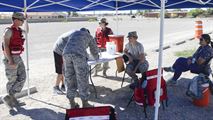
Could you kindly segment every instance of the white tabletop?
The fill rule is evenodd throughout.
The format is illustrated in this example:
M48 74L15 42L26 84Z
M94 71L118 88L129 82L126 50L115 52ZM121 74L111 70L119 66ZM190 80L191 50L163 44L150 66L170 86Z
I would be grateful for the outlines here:
M102 52L101 57L97 60L93 60L89 59L88 64L91 65L95 65L101 63L108 62L115 59L116 58L120 57L124 54L122 53L118 53L117 51L117 53L113 55L109 54L106 52Z

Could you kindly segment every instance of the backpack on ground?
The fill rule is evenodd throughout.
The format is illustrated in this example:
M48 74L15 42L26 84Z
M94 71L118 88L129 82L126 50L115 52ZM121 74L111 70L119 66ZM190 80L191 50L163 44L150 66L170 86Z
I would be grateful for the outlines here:
M203 90L207 87L209 87L209 81L210 81L208 76L207 76L203 74L199 74L199 75L194 77L190 82L188 86L188 88L186 94L188 96L192 98L193 99L200 99L202 98L202 94Z

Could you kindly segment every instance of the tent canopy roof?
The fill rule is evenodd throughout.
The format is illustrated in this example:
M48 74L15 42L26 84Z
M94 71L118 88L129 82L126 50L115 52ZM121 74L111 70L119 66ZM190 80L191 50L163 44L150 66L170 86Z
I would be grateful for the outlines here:
M118 10L126 10L147 9L160 9L160 0L110 0L26 0L27 11L30 12L47 12L54 11L52 12L63 11L82 11L103 10L110 10L108 11L116 10L116 5ZM166 0L166 3L165 8L167 9L188 8L213 8L213 0ZM24 0L1 0L0 3L0 11L3 12L19 12L24 10Z

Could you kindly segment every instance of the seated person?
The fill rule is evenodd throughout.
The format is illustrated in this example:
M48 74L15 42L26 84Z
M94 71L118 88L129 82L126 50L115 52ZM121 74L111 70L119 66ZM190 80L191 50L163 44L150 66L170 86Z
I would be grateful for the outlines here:
M207 34L202 34L200 38L200 43L199 41L200 46L193 55L192 57L185 58L181 57L176 60L172 67L165 67L164 70L168 72L174 72L174 74L172 78L168 81L169 84L173 84L173 85L177 84L177 79L181 76L182 72L185 72L189 70L194 73L200 74L198 73L203 73L208 75L208 70L207 72L205 68L209 65L208 64L209 62L213 56L213 44L209 35ZM211 46L209 45L211 42Z
M134 79L134 83L137 83L138 79L138 76L136 75L136 71L139 70L141 74L142 74L147 71L149 66L148 62L145 57L144 49L143 45L139 42L136 40L138 39L137 32L135 31L131 32L129 32L127 37L128 37L129 42L125 45L124 53L128 58L129 62L127 64L126 68L126 72L132 79L133 81Z

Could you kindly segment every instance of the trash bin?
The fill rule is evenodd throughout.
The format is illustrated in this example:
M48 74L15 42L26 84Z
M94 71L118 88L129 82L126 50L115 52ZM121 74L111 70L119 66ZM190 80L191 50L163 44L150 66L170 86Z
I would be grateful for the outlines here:
M124 35L108 35L110 42L114 42L116 46L116 52L123 52L123 47L124 39Z
M203 87L202 95L202 98L198 99L193 99L193 104L197 106L203 107L208 106L210 98L209 84L205 84L201 86Z

